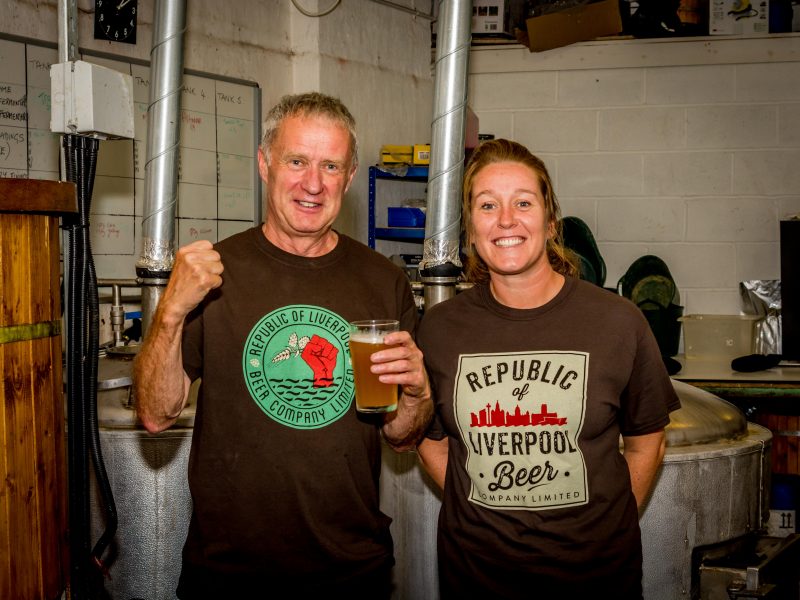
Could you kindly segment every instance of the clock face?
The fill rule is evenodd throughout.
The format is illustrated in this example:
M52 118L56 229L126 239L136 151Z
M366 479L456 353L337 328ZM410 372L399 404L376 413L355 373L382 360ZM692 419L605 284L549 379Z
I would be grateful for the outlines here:
M95 19L94 38L136 44L137 0L96 0L95 9Z

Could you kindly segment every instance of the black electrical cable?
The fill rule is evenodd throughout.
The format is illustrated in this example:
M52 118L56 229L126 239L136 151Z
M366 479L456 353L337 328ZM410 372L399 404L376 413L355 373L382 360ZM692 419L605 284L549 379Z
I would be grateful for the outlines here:
M105 574L102 556L116 532L118 521L113 495L105 468L100 445L97 415L97 386L99 351L99 305L96 274L91 249L89 219L99 140L78 136L64 136L65 162L68 180L76 182L78 189L78 216L64 222L69 233L69 283L68 287L69 311L67 371L68 375L68 446L70 474L70 545L72 553L72 597L76 600L91 597L89 581L89 560ZM89 536L90 521L88 461L90 451L106 514L106 528L91 552Z
M71 595L76 600L81 600L88 597L88 573L89 533L86 525L88 512L88 459L85 443L85 428L84 381L81 368L83 360L83 349L85 325L83 306L83 262L80 235L81 217L80 213L64 217L64 227L68 235L67 290L67 401L68 407L67 418L69 486L69 534L71 558L70 563ZM66 180L76 183L79 203L86 193L86 184L82 176L83 164L79 138L75 136L65 135L62 141L65 153Z
M104 463L99 435L99 427L97 409L97 390L99 351L99 303L96 273L91 251L91 244L87 235L86 244L86 252L88 259L90 289L88 293L90 321L90 375L88 381L90 388L88 397L90 404L87 411L89 420L89 427L88 431L91 454L95 468L96 479L103 499L106 518L106 527L92 550L92 559L95 565L99 567L102 573L106 574L107 570L102 558L103 554L116 533L118 522L118 516L112 491Z

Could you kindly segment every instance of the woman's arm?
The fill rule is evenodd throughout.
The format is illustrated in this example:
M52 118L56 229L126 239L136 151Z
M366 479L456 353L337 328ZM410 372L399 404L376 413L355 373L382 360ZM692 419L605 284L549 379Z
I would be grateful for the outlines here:
M637 436L623 436L623 456L627 462L629 468L632 488L639 510L641 511L654 484L657 472L662 462L666 446L664 429L653 433Z
M447 438L440 440L435 440L428 438L424 438L417 448L417 452L422 466L438 486L443 490L444 488L446 470L448 459L448 442Z

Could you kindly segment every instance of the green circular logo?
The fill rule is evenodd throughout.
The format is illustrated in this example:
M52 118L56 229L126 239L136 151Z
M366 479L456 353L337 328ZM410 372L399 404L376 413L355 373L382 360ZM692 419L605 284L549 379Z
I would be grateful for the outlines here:
M291 305L269 313L256 323L246 340L243 356L243 367L245 382L251 396L263 411L277 422L298 429L317 429L336 421L350 408L354 395L354 389L348 342L349 329L347 321L327 309L306 305Z

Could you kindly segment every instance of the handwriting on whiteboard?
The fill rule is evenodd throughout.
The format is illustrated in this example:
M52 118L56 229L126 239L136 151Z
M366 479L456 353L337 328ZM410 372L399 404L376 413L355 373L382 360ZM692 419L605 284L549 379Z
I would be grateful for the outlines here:
M206 238L213 241L252 225L257 201L256 138L259 130L257 87L200 75L185 73L181 83L180 132L176 173L179 183L180 208L175 217L177 243ZM96 255L101 256L99 276L117 277L114 271L126 266L125 260L135 261L137 235L147 199L148 109L150 103L149 94L155 83L148 66L109 59L110 67L132 75L135 112L134 141L102 143L97 167L98 173L92 201L91 235ZM0 177L58 179L63 177L60 154L61 136L50 131L50 119L55 99L51 96L49 71L58 60L57 50L32 43L0 40Z
M30 68L37 71L43 71L49 73L51 65L50 61L44 61L36 58L32 58L28 60Z
M101 221L95 223L95 232L98 237L108 239L119 239L120 235L120 229L116 223L107 221L105 222Z
M200 227L202 228L189 227L189 233L190 237L194 240L201 239L205 239L205 235L206 236L214 231L212 227Z
M218 101L225 103L241 105L243 101L241 95L236 95L228 94L220 92L217 92L217 97Z
M190 114L185 111L181 111L181 121L186 125L193 131L203 123L203 117L199 115L195 114Z
M6 128L0 127L0 163L8 168L17 168L24 169L27 165L27 137L23 129L12 127Z

